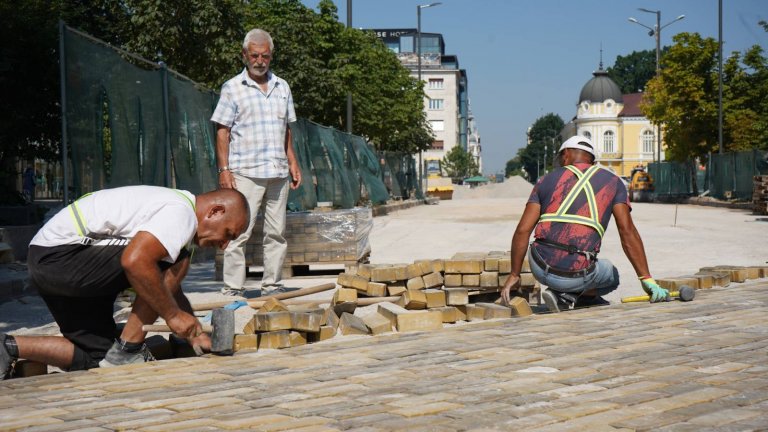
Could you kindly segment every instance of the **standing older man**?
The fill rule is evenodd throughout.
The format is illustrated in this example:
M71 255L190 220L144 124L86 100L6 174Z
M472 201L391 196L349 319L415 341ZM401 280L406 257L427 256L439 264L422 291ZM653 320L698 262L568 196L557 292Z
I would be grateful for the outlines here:
M250 222L246 231L225 249L223 275L225 286L222 291L230 295L243 295L246 272L244 249L254 227L258 210L264 207L263 265L262 294L281 288L281 272L288 245L284 237L286 209L290 174L290 188L295 189L301 184L301 172L294 154L291 134L288 124L296 121L291 91L286 81L273 74L269 69L274 50L272 37L265 30L253 29L244 38L242 53L246 69L223 85L220 99L211 120L217 124L216 150L220 187L237 189L245 195L252 210Z
M141 325L152 324L160 315L174 333L202 351L210 350L211 340L203 331L180 284L189 269L191 245L223 248L245 230L249 219L246 198L235 190L218 190L196 196L186 191L150 186L129 186L98 191L84 196L60 211L44 225L31 242L27 259L30 283L46 303L63 336L12 336L0 332L0 381L5 378L16 359L21 358L40 362L67 370L82 370L154 360L144 342L145 335ZM123 332L116 338L116 324L113 318L113 305L118 294L131 286L136 292L136 297Z
M512 270L501 294L508 303L511 289L518 284L523 261L527 248L532 273L538 281L549 287L542 295L550 311L554 312L575 307L607 304L602 296L616 289L619 284L618 271L610 261L597 258L603 236L613 215L616 221L623 249L639 277L643 290L648 293L652 302L664 300L669 292L656 284L650 274L642 240L632 220L626 188L616 175L595 165L596 151L588 137L574 136L565 141L559 149L558 160L560 167L539 180L533 190L513 236L511 248ZM528 241L535 227L534 240L528 249Z

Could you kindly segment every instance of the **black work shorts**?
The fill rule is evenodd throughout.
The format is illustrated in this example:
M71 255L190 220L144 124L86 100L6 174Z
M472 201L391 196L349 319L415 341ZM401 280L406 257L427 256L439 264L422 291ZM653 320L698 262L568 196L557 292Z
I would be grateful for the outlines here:
M106 246L68 245L52 247L30 246L27 259L30 283L45 301L63 336L75 344L75 354L73 364L70 370L81 370L97 367L100 360L104 357L118 335L114 315L114 303L118 294L131 286L121 265L121 257L128 244ZM160 261L159 266L162 271L170 268L172 264ZM186 250L182 250L177 263L189 255Z

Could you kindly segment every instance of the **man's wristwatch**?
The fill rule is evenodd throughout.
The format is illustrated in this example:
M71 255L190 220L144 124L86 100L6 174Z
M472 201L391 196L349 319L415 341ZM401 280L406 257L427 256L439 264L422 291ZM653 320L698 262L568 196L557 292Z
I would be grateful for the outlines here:
M229 171L230 170L228 166L223 166L225 167L218 168L218 174L220 174L225 171Z

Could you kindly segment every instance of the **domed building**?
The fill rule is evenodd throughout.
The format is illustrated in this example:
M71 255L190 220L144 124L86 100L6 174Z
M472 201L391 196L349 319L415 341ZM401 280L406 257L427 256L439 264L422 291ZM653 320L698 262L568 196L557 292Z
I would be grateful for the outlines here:
M576 116L565 126L562 135L564 140L577 134L591 138L598 151L598 162L603 166L611 169L619 176L629 176L633 167L640 165L645 166L656 159L656 147L655 128L642 113L639 106L643 93L623 94L618 86L603 68L601 62L598 70L593 73L593 77L582 87L579 97Z

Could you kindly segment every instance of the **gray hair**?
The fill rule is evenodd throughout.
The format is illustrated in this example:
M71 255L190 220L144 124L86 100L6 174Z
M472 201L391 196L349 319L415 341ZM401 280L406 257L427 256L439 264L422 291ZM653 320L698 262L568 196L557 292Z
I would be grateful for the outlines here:
M243 49L247 50L250 43L258 43L267 42L271 53L274 49L273 41L271 35L267 32L261 29L257 29L252 30L247 33L244 39L243 45Z

